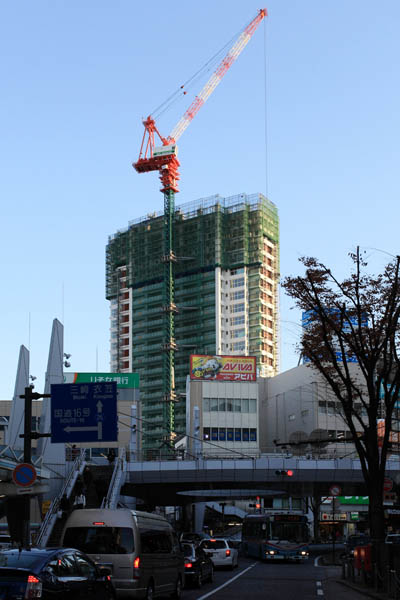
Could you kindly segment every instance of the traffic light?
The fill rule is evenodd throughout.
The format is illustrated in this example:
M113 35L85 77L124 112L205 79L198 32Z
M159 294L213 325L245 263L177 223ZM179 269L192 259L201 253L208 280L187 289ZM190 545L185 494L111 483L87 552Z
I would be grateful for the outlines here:
M278 476L283 476L292 477L294 474L293 470L276 470L275 473Z
M256 502L255 507L256 509L260 509L261 507L260 497L258 495L256 498Z

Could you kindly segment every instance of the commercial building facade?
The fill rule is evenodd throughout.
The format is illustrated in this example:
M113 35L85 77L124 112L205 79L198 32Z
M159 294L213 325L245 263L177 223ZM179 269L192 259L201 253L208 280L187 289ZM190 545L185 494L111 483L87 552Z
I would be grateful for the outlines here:
M177 400L175 407L175 431L184 434L186 425L185 390L190 354L252 355L256 357L259 376L274 376L279 370L278 290L279 278L279 221L276 207L261 194L242 195L226 198L216 196L184 205L176 209L174 222L175 286L175 337L178 350L175 354L175 388ZM154 213L130 223L128 228L110 237L106 251L106 296L110 303L110 327L111 371L139 373L142 409L143 448L157 448L165 431L162 415L163 364L162 359L163 331L163 241L164 219L162 213Z

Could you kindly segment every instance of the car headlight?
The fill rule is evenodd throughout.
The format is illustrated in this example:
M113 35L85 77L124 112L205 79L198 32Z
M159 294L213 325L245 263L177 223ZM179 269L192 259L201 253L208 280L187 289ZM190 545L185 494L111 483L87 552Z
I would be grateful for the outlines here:
M275 551L274 550L270 550L269 553L270 555L274 555L275 553Z
M301 555L304 556L308 555L308 552L304 551L301 551Z

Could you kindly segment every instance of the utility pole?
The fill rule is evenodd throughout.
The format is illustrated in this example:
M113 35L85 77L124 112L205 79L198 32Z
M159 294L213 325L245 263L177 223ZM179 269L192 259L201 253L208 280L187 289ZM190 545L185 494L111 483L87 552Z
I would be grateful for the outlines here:
M32 401L43 398L50 398L52 394L40 394L33 391L33 387L29 386L25 388L25 393L19 397L24 399L24 433L19 436L24 439L24 457L23 459L25 463L31 464L32 452L32 439L38 439L42 437L50 437L52 433L44 433L42 434L32 431ZM30 496L28 493L24 499L23 524L23 536L22 543L23 547L29 547L30 543Z

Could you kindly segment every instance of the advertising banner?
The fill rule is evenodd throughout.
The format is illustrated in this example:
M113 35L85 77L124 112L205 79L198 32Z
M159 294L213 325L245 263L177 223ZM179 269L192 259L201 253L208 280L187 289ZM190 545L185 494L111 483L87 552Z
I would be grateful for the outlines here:
M190 355L190 379L195 380L240 381L256 381L256 357L251 356Z

